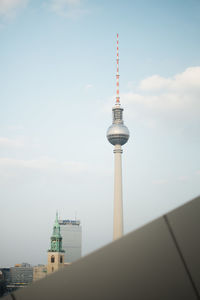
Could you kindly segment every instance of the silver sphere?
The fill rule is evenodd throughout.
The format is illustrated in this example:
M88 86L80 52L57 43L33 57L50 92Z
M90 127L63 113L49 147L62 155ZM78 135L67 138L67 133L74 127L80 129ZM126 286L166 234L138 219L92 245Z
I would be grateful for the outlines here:
M107 138L109 142L113 145L123 145L128 142L129 136L129 131L127 127L125 125L121 124L113 124L108 128L107 133Z

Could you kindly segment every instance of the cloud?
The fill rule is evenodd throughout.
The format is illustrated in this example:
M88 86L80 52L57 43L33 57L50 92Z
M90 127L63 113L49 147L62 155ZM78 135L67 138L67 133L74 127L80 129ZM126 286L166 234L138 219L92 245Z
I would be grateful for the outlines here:
M10 125L12 126L8 126L8 129L11 131L20 131L24 129L24 126L20 125Z
M141 81L139 85L139 89L148 91L152 91L164 89L169 88L170 84L172 81L171 79L167 79L162 77L158 75L154 75L152 76L147 78Z
M68 161L60 162L54 159L46 157L42 158L33 160L23 160L7 158L0 158L0 166L5 168L10 168L10 167L34 170L53 171L59 170L66 171L74 172L75 173L84 171L87 169L87 165L84 163L80 162Z
M161 185L169 183L168 182L168 181L164 179L158 179L160 180L155 180L151 183L158 185Z
M11 139L3 137L0 137L0 149L3 148L22 148L24 146L24 142L23 139Z
M175 91L185 91L196 92L196 91L200 92L200 67L198 66L196 67L191 67L187 68L183 73L177 74L171 78L165 78L158 75L154 75L145 79L141 81L139 85L139 89L145 91L150 91L167 90L172 92Z
M173 77L167 78L156 75L143 79L130 91L121 95L121 102L129 107L129 111L125 112L137 118L148 120L161 121L161 120L173 122L181 121L186 122L199 122L200 114L200 66L187 68L184 72L174 75Z
M1 157L0 160L0 184L9 183L11 180L25 182L32 178L35 180L41 180L41 178L45 178L45 180L51 182L51 180L56 181L66 181L66 178L73 180L74 179L81 179L81 181L96 176L109 176L113 173L110 169L99 166L94 166L89 164L85 162L77 161L59 161L56 159L47 157L43 157L36 159L30 159L30 160Z
M189 177L187 176L181 176L177 178L178 181L185 182L189 180Z
M71 18L77 18L88 13L89 11L83 7L82 0L51 0L49 6L52 11L61 16Z
M64 161L60 162L56 159L45 157L41 157L43 158L29 160L8 158L0 158L0 180L1 184L5 184L11 182L11 181L24 182L35 180L40 180L44 179L48 182L55 181L59 181L66 180L66 178L77 178L77 176L90 172L90 168L87 164L83 162L69 161Z
M4 17L5 18L13 18L19 10L25 8L28 2L28 0L0 0L0 16Z
M92 88L93 88L93 85L92 84L89 84L85 85L85 89L84 87L85 91L87 91Z
M1 137L0 138L0 150L21 150L23 147L23 150L28 151L31 149L37 149L41 147L40 140L36 137L32 137L21 135L20 135L15 138ZM13 126L15 127L8 127L8 129L15 132L16 131L21 130L24 128L22 127L17 127Z

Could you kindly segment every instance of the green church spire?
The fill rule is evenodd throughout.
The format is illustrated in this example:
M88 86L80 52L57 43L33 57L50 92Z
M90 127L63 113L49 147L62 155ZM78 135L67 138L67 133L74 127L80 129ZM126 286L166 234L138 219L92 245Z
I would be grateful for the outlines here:
M47 251L52 252L65 252L62 248L62 237L60 233L60 227L58 219L58 212L56 212L56 217L55 222L53 228L53 233L51 237L51 246L49 250Z

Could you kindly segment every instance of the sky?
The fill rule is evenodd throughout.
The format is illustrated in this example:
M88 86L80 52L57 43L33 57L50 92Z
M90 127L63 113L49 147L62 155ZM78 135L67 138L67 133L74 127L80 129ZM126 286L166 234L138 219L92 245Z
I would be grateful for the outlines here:
M111 242L113 227L113 183L114 161L113 148L106 138L106 132L112 121L112 107L115 101L116 73L116 34L119 33L120 81L120 94L121 104L124 109L124 121L130 132L130 139L123 149L123 181L124 233L128 233L192 199L200 194L200 134L200 0L122 0L114 1L76 0L0 0L0 239L0 267L9 267L17 263L26 262L34 265L47 263L47 251L50 245L50 238L57 209L61 219L80 219L82 226L82 252L83 256Z

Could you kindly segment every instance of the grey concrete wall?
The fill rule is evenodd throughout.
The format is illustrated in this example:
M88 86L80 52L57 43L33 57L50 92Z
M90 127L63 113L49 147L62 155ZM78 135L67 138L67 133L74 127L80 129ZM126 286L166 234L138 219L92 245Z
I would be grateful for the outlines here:
M151 300L191 300L199 299L200 283L200 244L199 240L200 224L200 197L162 217L95 252L89 255L47 278L37 282L28 287L13 293L12 297L8 296L4 299L11 300L35 300L46 299L50 300L61 299L76 300L80 299L113 300L141 300L146 299Z

